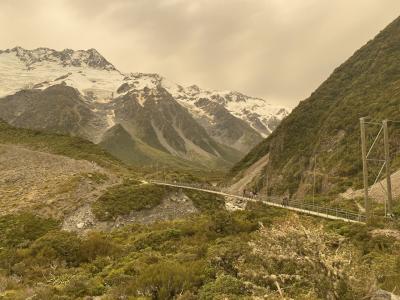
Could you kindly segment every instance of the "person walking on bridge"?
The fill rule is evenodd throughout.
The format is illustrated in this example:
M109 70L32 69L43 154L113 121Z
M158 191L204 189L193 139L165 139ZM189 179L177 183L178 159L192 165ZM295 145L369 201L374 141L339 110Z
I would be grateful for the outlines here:
M283 207L284 206L288 206L289 204L289 199L287 195L285 195L284 197L283 195L282 202Z

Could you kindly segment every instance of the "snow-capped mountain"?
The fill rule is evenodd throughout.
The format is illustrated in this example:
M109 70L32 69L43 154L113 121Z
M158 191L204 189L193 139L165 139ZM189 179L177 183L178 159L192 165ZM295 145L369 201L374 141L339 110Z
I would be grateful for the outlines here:
M58 51L46 48L40 48L33 50L26 50L20 47L17 47L12 49L0 50L0 97L12 94L22 89L27 89L35 87L47 87L64 81L66 84L76 88L84 95L93 92L98 93L98 97L103 98L110 97L112 92L118 88L123 80L124 76L110 63L98 53L95 49L74 51L69 49Z
M282 107L274 106L268 103L263 99L250 97L238 92L230 91L212 91L202 89L195 85L184 88L178 85L167 85L167 88L170 92L179 102L190 110L194 115L203 116L213 121L213 116L208 112L204 102L206 100L223 106L234 116L247 122L250 126L264 137L268 136L276 127L281 120L288 115L288 110Z
M83 136L97 143L102 142L105 137L110 137L110 132L120 132L124 130L139 143L169 154L191 160L199 157L216 158L220 160L234 161L272 132L288 112L285 108L272 106L262 99L249 97L237 92L221 92L205 90L195 86L186 87L172 82L157 74L132 73L126 74L119 71L94 49L74 51L69 49L58 51L46 48L31 50L16 48L0 51L0 99L0 117L17 126L49 130ZM46 122L41 122L41 115L46 113L46 107L51 107L53 116ZM74 88L76 92L71 92L68 87ZM118 130L110 130L118 125Z

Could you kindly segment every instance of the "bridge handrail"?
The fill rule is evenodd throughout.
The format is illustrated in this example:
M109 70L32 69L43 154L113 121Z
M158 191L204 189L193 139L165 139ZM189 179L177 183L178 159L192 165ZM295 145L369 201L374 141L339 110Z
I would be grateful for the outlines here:
M196 183L184 183L175 181L155 180L150 180L151 183L173 185L180 187L194 188L207 191L207 190L217 192L222 194L226 194L227 197L231 196L253 201L257 201L257 200L269 203L273 203L282 207L291 207L327 215L339 217L341 218L355 221L364 222L366 218L363 214L338 208L334 208L327 206L323 206L301 200L290 200L286 205L282 204L282 198L276 197L260 197L259 195L252 197L248 197L245 195L233 194L219 187L206 184Z

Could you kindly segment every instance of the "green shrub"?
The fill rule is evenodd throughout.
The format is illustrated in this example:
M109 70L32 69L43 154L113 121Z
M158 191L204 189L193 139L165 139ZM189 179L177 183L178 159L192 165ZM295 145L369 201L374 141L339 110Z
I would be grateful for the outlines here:
M70 279L66 285L62 290L62 294L70 296L74 299L88 295L91 296L100 296L105 292L106 288L102 282L99 278L91 278L85 275L78 275Z
M254 224L262 223L264 225L270 225L277 221L287 218L289 214L288 210L281 209L272 207L260 202L248 202L246 205L246 209L239 214L238 215L242 218L244 218L250 222Z
M225 201L224 197L217 195L194 190L185 190L185 194L191 199L196 208L200 210L202 212L212 211L224 209L225 205Z
M237 276L237 271L236 264L239 258L250 251L250 248L248 244L249 238L242 236L229 236L229 237L218 239L214 244L209 247L208 251L207 256L212 266L217 270L230 275Z
M125 285L129 282L131 282L133 278L131 275L127 274L124 268L120 268L116 269L114 267L111 271L110 270L104 280L107 285L115 285L113 286L120 285Z
M207 278L207 267L203 262L191 263L186 263L184 264L173 261L167 261L169 260L151 265L147 268L139 276L132 287L132 289L136 294L143 295L156 299L164 300L165 299L174 299L177 295L189 290L200 287Z
M0 230L1 234L0 243L0 247L6 247L27 246L31 242L44 235L50 231L58 228L59 224L56 220L39 217L29 213L24 213L17 215L12 215L0 216Z
M225 211L217 211L210 214L210 219L209 230L211 234L216 234L225 236L226 235L237 234L243 232L250 232L256 230L258 227L257 221L248 219L246 215L242 213L232 213Z
M149 184L137 185L133 185L129 183L126 183L109 188L106 193L99 198L92 206L92 210L97 218L102 221L112 220L119 216L124 216L128 215L133 211L137 211L152 208L160 204L167 193L166 188Z
M234 299L240 296L244 296L248 294L245 286L243 282L232 276L228 275L221 275L214 281L207 284L202 287L199 293L199 300L230 299Z
M43 231L31 236L24 248L19 247L21 243L12 244L5 248L0 248L0 284L2 274L6 278L3 285L7 287L8 299L25 299L35 293L37 299L83 299L99 296L103 299L171 299L189 300L200 299L249 299L277 293L274 281L278 280L285 296L300 299L324 298L334 289L340 299L361 299L365 289L365 283L376 282L379 287L389 290L398 289L400 275L399 242L371 233L372 228L362 225L325 221L330 226L320 227L313 218L306 218L307 222L295 223L292 229L300 234L295 235L280 223L276 224L279 220L290 220L295 217L282 210L272 208L259 203L252 203L243 211L229 212L222 210L192 216L186 219L143 225L130 225L107 233L91 232L84 236L57 230ZM326 245L324 249L333 255L340 249L338 258L345 259L341 255L346 253L356 260L355 265L366 270L360 278L360 271L348 267L348 275L342 277L333 288L326 273L333 275L320 264L319 240ZM281 277L271 278L272 274L300 275L297 279ZM341 266L346 261L336 259L332 266ZM332 240L330 230L340 234ZM319 227L318 235L311 232L313 227ZM259 222L269 225L275 222L275 226L258 226ZM293 252L301 259L292 259ZM310 246L303 247L304 243Z
M81 239L74 233L63 231L52 231L41 237L34 242L30 248L30 254L34 257L39 264L48 264L55 260L65 261L68 265L72 266L76 266L88 259L82 255L81 250Z
M150 248L159 249L163 247L163 243L170 241L178 240L179 239L186 235L182 230L173 228L166 228L168 229L153 231L147 233L139 235L133 245L134 249L138 250L141 249Z
M118 248L112 241L109 237L102 233L96 232L91 232L81 243L80 247L80 251L83 258L88 261L93 261L98 257L107 256L111 256L117 254Z
M25 273L27 270L26 265L32 267L35 265L45 267L55 263L57 264L65 262L69 267L75 267L84 263L93 262L93 266L86 268L95 272L99 265L104 263L97 259L103 257L114 257L121 251L108 236L100 233L94 232L89 233L86 238L81 238L75 233L57 230L53 230L40 237L32 243L30 247L23 251L18 251L15 256L5 253L0 256L0 263L5 264L7 261L13 265L12 270L17 274Z

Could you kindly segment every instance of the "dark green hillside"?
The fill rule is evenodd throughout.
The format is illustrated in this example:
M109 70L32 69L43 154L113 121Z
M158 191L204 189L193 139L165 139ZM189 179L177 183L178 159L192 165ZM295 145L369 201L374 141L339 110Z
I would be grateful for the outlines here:
M255 148L240 162L231 170L231 175L240 177L240 173L266 154L270 153L270 163L267 168L270 178L276 178L271 185L276 192L282 192L290 188L291 193L298 191L298 187L303 187L303 191L307 192L306 185L310 183L310 178L308 171L312 169L314 155L318 156L317 163L319 180L318 191L335 193L351 185L360 186L361 158L360 159L359 117L366 117L379 122L385 119L400 119L400 19L397 19L376 37L359 50L347 61L334 71L332 75L306 100L302 101L299 105L281 124L273 134ZM394 124L390 124L390 131L392 142L393 157L395 157L396 139L400 133L400 127Z

